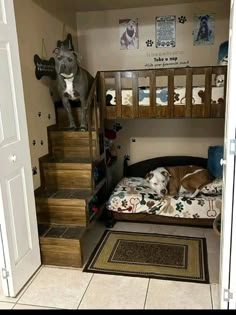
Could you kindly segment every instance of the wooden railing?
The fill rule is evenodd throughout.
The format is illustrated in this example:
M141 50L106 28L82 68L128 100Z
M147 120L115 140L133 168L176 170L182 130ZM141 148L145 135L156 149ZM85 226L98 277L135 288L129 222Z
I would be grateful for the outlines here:
M102 111L101 103L99 102L98 95L97 91L99 83L99 73L97 73L90 90L86 105L88 118L88 122L89 144L89 151L90 159L91 163L92 163L97 160L100 156L100 137L103 132ZM94 189L94 181L92 176L91 180L91 184ZM94 151L94 149L94 141L95 139L96 146ZM94 134L95 134L95 138L94 139Z
M194 67L163 69L142 70L120 71L107 71L99 73L101 100L105 119L130 118L224 118L225 110L227 72L227 66L213 66L211 67ZM168 90L168 104L165 106L159 106L156 102L156 89L158 88L157 81L159 77L166 78L167 83L166 86ZM185 104L175 105L175 77L180 76L185 78ZM212 102L212 89L214 85L213 77L217 75L224 75L224 88L223 97L216 102ZM194 76L200 76L204 79L203 88L203 92L201 96L202 100L199 104L193 103L193 80ZM139 105L139 95L140 81L148 78L149 84L144 86L149 89L150 99L148 107ZM129 89L132 91L132 104L127 105L123 104L122 95L122 89L126 89L123 84L123 80L131 80ZM115 105L108 106L107 99L107 95L108 86L107 81L114 81L113 88L115 91Z

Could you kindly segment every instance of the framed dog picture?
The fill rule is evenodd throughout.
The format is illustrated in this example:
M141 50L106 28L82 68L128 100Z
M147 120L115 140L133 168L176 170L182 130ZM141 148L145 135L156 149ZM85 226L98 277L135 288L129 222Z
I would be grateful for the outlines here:
M176 16L158 16L160 17L156 17L156 48L176 47Z
M120 48L121 50L130 49L138 49L139 47L138 25L138 19L123 19L119 20L120 42Z
M195 15L194 18L194 37L193 41L195 46L198 45L209 45L214 44L214 38L215 32L214 28L215 28L214 24L215 22L214 15L212 14L207 14L205 15Z

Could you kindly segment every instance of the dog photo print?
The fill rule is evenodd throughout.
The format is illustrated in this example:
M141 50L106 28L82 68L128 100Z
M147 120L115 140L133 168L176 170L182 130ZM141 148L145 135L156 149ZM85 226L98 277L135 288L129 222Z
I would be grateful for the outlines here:
M120 49L124 50L125 49L138 49L139 47L138 27L138 19L123 19L119 20L120 42Z
M215 19L213 14L208 14L204 15L195 15L194 18L194 45L207 45L214 44L214 36L215 32L214 27L214 23Z

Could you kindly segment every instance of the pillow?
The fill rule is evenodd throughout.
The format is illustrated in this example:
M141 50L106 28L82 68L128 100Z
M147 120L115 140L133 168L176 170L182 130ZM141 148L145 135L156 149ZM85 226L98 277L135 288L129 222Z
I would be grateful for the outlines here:
M210 183L206 185L201 189L201 193L205 194L206 195L221 195L222 193L222 186L223 182L222 178L216 178Z
M207 168L212 175L217 178L218 177L222 178L223 172L223 166L220 165L220 161L223 157L223 146L209 146L208 151L208 155Z

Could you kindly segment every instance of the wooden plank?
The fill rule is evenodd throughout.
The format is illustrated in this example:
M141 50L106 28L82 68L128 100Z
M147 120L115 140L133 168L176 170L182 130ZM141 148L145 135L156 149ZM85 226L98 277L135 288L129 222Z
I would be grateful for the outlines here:
M207 67L206 69L205 67L205 105L205 112L204 117L210 117L211 108L211 104L212 86L212 69L211 67Z
M133 101L133 118L138 118L139 116L139 92L138 81L138 77L137 72L133 72L132 81L132 85Z
M36 197L36 201L37 205L45 205L63 207L80 207L84 208L86 205L86 200L81 198L82 199L72 199L54 198L46 198ZM89 196L88 200L90 198ZM92 196L92 193L91 194Z
M62 170L48 169L44 169L45 184L48 190L49 189L91 189L91 171L75 170Z
M192 69L186 69L186 107L185 116L187 117L191 117L192 111L192 84L193 80L192 75Z
M150 116L153 118L157 117L156 116L156 106L157 108L156 101L156 79L155 70L152 70L150 76Z
M49 163L51 162L45 162L43 163L44 169L55 170L72 170L91 171L92 169L92 164L90 163L80 162L82 163L77 162L79 163L74 162L74 164L72 161L67 163L59 162L55 162Z
M81 207L75 206L63 206L42 204L38 205L37 203L37 213L38 223L43 224L55 224L59 225L78 226L87 226L86 210L85 206Z
M168 74L168 114L169 116L167 117L174 117L174 72L175 74L174 69L169 69Z
M116 118L122 118L122 103L121 86L121 77L120 72L116 72L115 77L115 81L116 97L116 108L117 114Z
M100 94L102 106L102 110L105 118L110 119L112 118L109 116L110 112L106 110L109 108L106 104L106 89L105 78L105 74L104 72L100 72Z
M88 158L90 157L90 153L88 145L84 145L84 146L73 147L69 146L53 146L53 148L51 151L51 153L54 157L59 158L75 158L79 156L79 157L84 158ZM93 158L95 159L97 158L96 154L96 150L95 143L93 145Z
M54 238L40 238L40 244L42 263L46 265L64 266L69 267L81 268L83 265L83 256L81 248L80 240L52 239Z
M155 72L155 76L166 76L167 77L169 73L168 69L158 69L154 70Z

